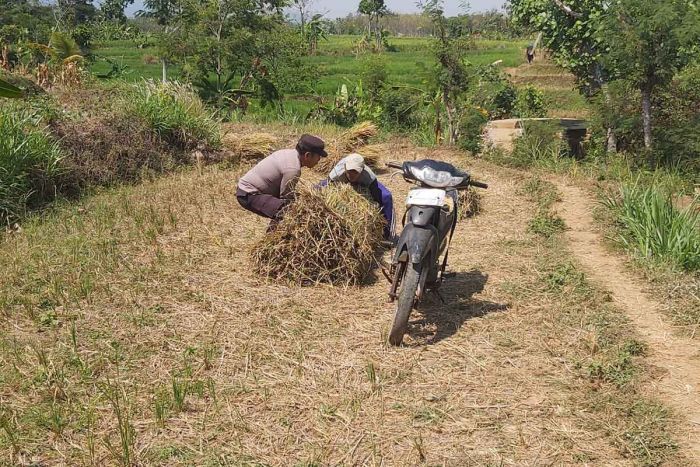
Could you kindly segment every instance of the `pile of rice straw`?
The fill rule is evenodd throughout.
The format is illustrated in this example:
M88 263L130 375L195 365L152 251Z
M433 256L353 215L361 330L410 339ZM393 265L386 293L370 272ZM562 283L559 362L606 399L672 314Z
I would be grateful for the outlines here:
M472 217L478 214L481 210L481 194L477 192L474 188L469 187L468 189L459 191L459 219L463 219Z
M259 160L265 158L278 148L280 141L276 136L266 133L251 133L247 134L227 133L222 140L224 147L232 152L235 160Z
M370 139L378 134L378 128L374 123L368 122L362 122L352 127L340 135L338 139L334 141L330 148L328 157L322 159L316 167L317 171L324 174L329 173L333 168L342 158L351 153L356 152L362 147L366 145Z
M391 148L385 144L374 144L365 146L356 151L358 153L364 157L366 165L373 169L379 169L384 167L382 163L384 155L390 154Z
M355 125L343 133L341 135L336 143L337 148L341 152L350 153L355 151L359 148L368 144L369 140L378 134L378 128L374 123L366 121Z
M252 249L253 264L258 273L269 278L288 281L299 284L318 283L328 283L338 285L354 285L361 281L375 264L375 255L382 239L384 220L377 206L345 184L331 185L320 190L300 184L297 190L296 200L287 208L283 219L274 231L264 236Z

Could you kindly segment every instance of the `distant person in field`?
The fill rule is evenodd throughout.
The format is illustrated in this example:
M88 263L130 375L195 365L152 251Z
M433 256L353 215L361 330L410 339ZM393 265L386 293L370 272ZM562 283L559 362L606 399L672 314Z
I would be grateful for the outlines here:
M527 47L526 51L526 55L528 63L531 64L534 59L535 52L534 49L534 45L530 43Z
M371 197L379 206L382 214L386 221L386 225L384 229L384 235L385 239L390 239L393 231L393 198L391 193L384 185L380 183L372 170L366 165L362 155L354 153L347 156L339 161L329 174L327 179L321 182L320 186L325 186L330 183L348 183L356 189L363 188L367 189Z
M293 192L303 167L312 168L317 165L322 157L327 157L324 141L315 136L304 134L299 140L295 149L283 149L273 153L261 161L243 176L238 183L236 195L238 202L243 208L261 216L272 220L268 230L272 230L280 220L283 208L292 201Z

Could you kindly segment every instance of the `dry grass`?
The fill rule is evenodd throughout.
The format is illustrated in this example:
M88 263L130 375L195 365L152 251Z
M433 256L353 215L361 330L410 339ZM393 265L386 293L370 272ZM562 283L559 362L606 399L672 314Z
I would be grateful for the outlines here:
M412 318L405 348L387 348L385 337L394 309L386 303L387 283L382 281L358 287L301 287L265 282L251 274L250 248L262 237L267 222L234 204L235 180L245 168L228 171L210 167L100 194L28 224L0 243L0 312L0 459L10 465L112 465L129 462L141 465L567 465L691 464L672 450L673 416L643 399L647 374L636 346L624 344L634 336L616 309L588 284L568 258L565 245L528 233L526 226L539 207L520 193L517 172L470 160L476 178L490 182L487 211L457 226L449 264L456 277L447 278L442 293L446 303L429 296ZM399 200L410 188L402 179L381 178ZM427 152L413 148L418 158Z
M174 150L164 142L146 125L138 119L129 120L119 115L108 115L79 121L71 120L57 121L52 124L52 131L60 139L59 143L65 150L68 155L64 163L66 169L63 184L68 191L76 193L88 186L137 181L149 174L171 171L175 166L188 162L186 156L181 152Z
M378 134L379 130L375 124L371 122L362 122L355 125L340 135L339 139L335 144L337 148L340 152L348 153L357 151L361 147L367 145L370 139Z
M251 160L259 160L265 158L275 150L280 148L281 139L274 135L267 133L253 132L255 133L236 133L230 132L225 134L222 140L224 147L233 153L234 160L233 162Z
M298 190L295 202L287 208L284 218L273 232L262 238L252 249L253 262L258 273L268 278L283 279L298 284L310 284L327 283L341 285L359 284L375 263L375 255L382 237L384 221L377 207L347 185L330 185L321 191L303 184Z
M362 155L365 161L366 165L375 170L384 168L384 160L392 154L390 144L372 144L360 148L357 152Z
M459 191L459 218L463 220L474 216L480 213L482 209L482 195L471 187L466 190Z

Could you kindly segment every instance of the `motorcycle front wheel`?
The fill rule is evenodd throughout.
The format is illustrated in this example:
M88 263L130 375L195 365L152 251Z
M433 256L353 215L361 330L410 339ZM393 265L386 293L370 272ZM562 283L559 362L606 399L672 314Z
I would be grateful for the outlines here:
M397 307L391 331L389 337L390 344L397 346L401 345L402 341L407 329L409 317L416 299L416 295L419 285L424 285L425 280L421 281L423 274L423 264L408 264L405 268L404 276L401 282L401 288L398 296Z

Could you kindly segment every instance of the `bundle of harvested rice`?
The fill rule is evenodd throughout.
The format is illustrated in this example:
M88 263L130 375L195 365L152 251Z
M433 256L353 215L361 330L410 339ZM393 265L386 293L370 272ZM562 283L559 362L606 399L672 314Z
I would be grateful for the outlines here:
M463 219L472 217L478 214L481 210L481 194L474 189L470 187L466 190L459 191L459 218Z
M366 165L373 169L377 169L382 168L383 165L382 162L384 155L390 154L390 149L389 145L385 144L375 144L373 145L368 145L358 150L357 153L361 154L365 161Z
M253 248L252 257L256 271L269 278L287 280L298 284L315 283L329 283L339 285L355 285L364 278L375 262L375 253L382 239L384 220L378 208L346 184L330 185L321 190L304 185L299 186L296 199L286 210L284 218L274 231L262 238Z
M253 133L247 134L227 133L222 140L225 147L233 153L235 158L241 160L258 160L268 156L273 151L276 149L280 142L276 136L265 133Z
M352 127L340 135L338 139L334 141L330 148L328 157L322 158L315 168L319 172L323 174L329 173L341 159L347 155L356 151L366 145L370 138L375 137L378 133L378 128L373 122L362 122Z
M370 139L378 134L378 128L373 122L365 121L355 125L340 135L336 145L341 152L354 152L359 148L366 145Z

